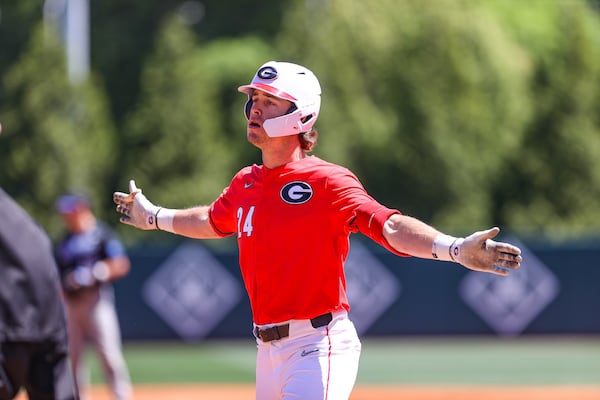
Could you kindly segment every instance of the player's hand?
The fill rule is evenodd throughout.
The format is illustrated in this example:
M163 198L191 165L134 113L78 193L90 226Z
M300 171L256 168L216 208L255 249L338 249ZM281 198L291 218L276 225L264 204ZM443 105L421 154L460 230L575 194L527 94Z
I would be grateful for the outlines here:
M463 239L459 239L452 245L451 250L452 257L458 262L471 270L487 272L499 275L505 276L509 275L510 270L518 269L522 261L521 250L517 247L508 243L498 242L491 240L500 232L499 228L495 227L487 230L476 232Z
M74 291L94 285L96 282L92 272L92 268L87 266L77 266L74 270L65 276L63 284L66 291Z
M154 230L158 229L156 223L156 216L160 208L149 201L142 193L141 189L137 188L134 180L130 180L129 185L129 193L118 192L114 192L113 196L113 200L117 206L116 211L121 214L120 222L130 225L143 230Z

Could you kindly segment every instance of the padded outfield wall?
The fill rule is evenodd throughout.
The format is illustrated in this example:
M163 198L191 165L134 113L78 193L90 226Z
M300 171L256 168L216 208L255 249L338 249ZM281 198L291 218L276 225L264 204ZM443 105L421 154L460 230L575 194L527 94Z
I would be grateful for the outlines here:
M524 267L507 278L469 271L451 263L398 257L360 236L353 236L346 269L349 296L352 308L351 315L361 336L420 335L482 335L515 336L533 334L600 334L600 246L594 243L561 245L527 241L512 237L501 239L518 243L524 251ZM250 309L237 263L237 250L234 241L212 241L178 240L164 236L153 242L129 250L133 265L130 275L115 284L117 307L124 340L181 340L194 341L209 338L250 337L252 324Z

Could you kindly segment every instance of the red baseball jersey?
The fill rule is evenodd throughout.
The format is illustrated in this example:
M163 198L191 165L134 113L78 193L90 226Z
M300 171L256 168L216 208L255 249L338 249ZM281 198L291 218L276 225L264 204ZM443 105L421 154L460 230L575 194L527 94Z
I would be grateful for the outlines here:
M273 169L255 165L244 168L234 176L230 185L210 207L210 223L221 236L237 235L241 271L252 309L254 322L261 325L296 319L309 319L327 312L343 308L349 311L344 270L344 265L349 249L349 234L359 231L400 256L382 236L382 226L389 216L400 211L387 208L369 196L356 176L347 169L324 161L313 155Z

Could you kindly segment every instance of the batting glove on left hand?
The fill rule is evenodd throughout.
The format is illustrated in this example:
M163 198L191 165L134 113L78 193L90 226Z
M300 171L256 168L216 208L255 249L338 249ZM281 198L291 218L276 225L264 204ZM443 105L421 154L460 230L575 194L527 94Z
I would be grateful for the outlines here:
M158 229L156 222L157 215L161 208L150 202L142 193L141 189L137 188L134 180L130 180L129 185L129 193L118 192L114 192L113 197L113 201L117 204L116 211L123 215L120 219L120 222L130 225L143 230L154 230Z
M458 238L452 245L450 249L451 256L455 261L472 270L487 272L503 276L507 276L511 270L520 268L520 264L522 260L521 251L518 247L507 243L491 240L500 232L499 228L495 227L487 230L476 232L465 238Z

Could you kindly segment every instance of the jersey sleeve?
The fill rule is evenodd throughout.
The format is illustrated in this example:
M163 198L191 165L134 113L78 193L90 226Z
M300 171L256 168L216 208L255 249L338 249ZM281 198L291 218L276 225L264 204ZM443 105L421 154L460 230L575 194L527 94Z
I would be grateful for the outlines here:
M213 229L220 237L224 237L232 235L236 230L236 220L231 217L235 215L232 199L233 195L230 190L231 185L223 190L222 194L210 205L209 212L209 221Z
M392 214L400 214L400 211L388 208L382 205L373 199L372 201L361 204L356 211L356 217L353 222L353 225L362 233L393 253L400 256L409 256L408 254L399 252L390 245L383 235L383 225Z
M383 235L383 225L390 216L394 214L401 214L398 210L389 208L381 204L368 194L356 176L346 169L345 173L332 175L329 180L330 189L335 193L334 205L340 210L345 211L346 217L346 222L351 232L360 232L391 252L400 256L410 256L407 254L399 252L390 245Z
M219 197L210 205L209 212L209 222L216 233L221 237L229 236L237 232L237 209L240 198L239 198L243 180L245 176L252 171L251 167L246 167L238 172L233 178L229 186L225 188Z

